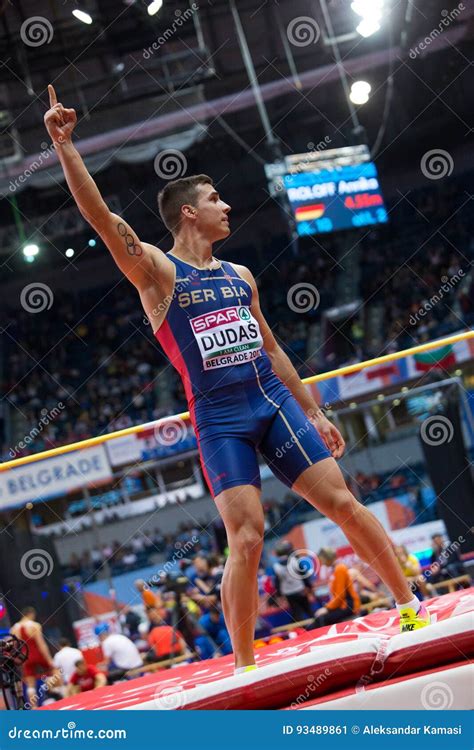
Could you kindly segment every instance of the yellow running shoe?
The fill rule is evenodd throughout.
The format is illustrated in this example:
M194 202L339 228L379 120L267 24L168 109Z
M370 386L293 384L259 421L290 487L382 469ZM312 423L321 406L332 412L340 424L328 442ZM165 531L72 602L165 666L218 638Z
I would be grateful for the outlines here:
M412 631L428 626L431 622L430 615L425 606L422 603L418 612L409 607L399 610L400 620L400 633Z

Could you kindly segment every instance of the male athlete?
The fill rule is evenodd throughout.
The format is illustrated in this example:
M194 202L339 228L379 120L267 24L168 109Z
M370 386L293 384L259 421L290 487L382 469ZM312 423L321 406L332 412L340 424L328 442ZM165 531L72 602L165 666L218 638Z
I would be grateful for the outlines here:
M256 450L260 451L276 476L342 528L358 557L370 564L392 592L400 612L401 630L414 630L429 625L429 613L412 594L381 523L349 492L335 459L342 457L345 446L341 433L327 419L300 380L288 357L277 343L261 311L255 279L246 267L213 258L212 244L229 236L229 205L222 200L209 177L200 175L170 181L157 196L162 220L174 237L173 249L166 254L153 245L142 241L123 218L110 212L71 139L76 120L75 111L58 103L53 86L49 85L50 108L45 115L45 125L55 145L69 187L83 217L102 238L120 269L136 288L157 339L182 378L199 447L202 469L226 529L230 552L223 577L221 593L226 623L232 640L237 673L254 668L253 640L258 607L257 572L263 544L264 517L260 499L260 480Z

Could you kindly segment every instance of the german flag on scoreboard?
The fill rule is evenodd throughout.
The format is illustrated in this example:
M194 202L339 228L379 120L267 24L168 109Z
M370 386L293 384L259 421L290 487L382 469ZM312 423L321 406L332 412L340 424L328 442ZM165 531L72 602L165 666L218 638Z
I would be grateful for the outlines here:
M325 204L314 204L298 207L295 211L295 217L297 221L307 221L321 218L325 211Z

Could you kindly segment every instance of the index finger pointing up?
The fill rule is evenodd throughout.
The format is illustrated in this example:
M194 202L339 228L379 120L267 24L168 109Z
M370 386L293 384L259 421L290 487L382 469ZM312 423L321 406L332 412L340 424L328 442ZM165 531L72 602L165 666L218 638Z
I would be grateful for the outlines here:
M52 84L48 84L48 91L49 95L50 105L52 108L56 103L57 105L57 98L55 90Z

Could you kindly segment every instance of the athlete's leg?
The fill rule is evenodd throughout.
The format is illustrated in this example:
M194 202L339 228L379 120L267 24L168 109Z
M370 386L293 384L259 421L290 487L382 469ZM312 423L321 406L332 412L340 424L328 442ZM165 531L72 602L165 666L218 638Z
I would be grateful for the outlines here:
M303 497L322 513L341 527L357 555L371 566L390 589L398 604L411 601L413 594L396 557L391 543L381 523L367 508L360 504L347 488L342 473L335 460L331 457L324 459L304 470L294 483L292 489Z
M260 490L252 485L241 485L223 490L214 500L225 525L229 546L229 556L226 562L222 583L221 593L224 615L234 651L236 668L254 664L253 642L258 611L258 594L257 573L263 546L264 516L260 500Z

